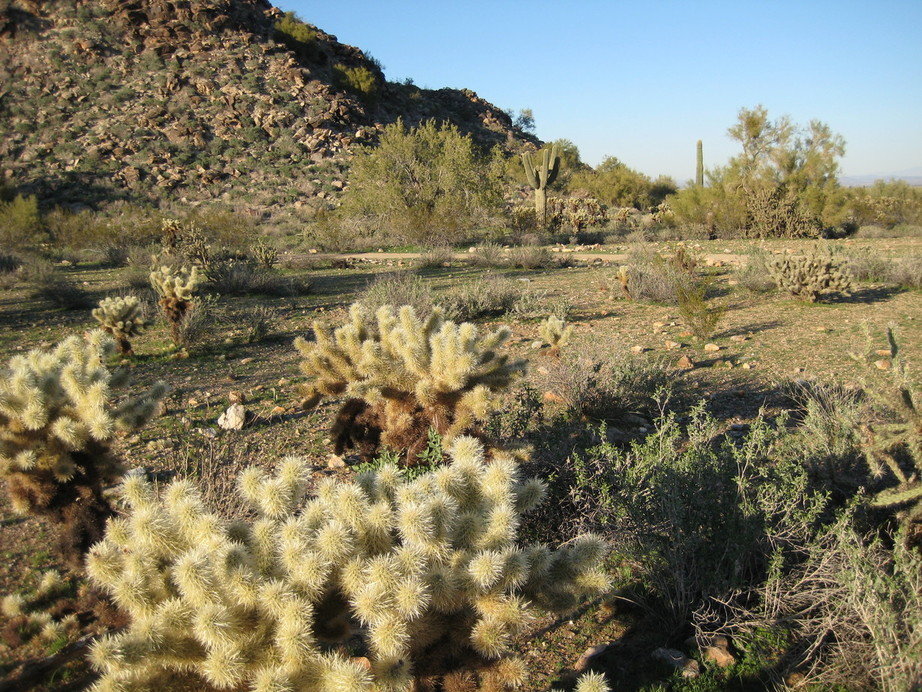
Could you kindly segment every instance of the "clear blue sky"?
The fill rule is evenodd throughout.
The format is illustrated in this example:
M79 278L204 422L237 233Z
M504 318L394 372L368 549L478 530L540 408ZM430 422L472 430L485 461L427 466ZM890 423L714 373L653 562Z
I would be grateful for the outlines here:
M578 144L583 160L594 165L609 154L650 175L667 174L682 182L694 176L696 139L703 139L706 166L723 163L738 150L725 134L740 108L765 104L773 117L786 114L802 125L814 117L826 122L848 142L842 168L845 175L896 173L922 167L922 0L811 1L579 0L351 1L276 0L276 4L380 59L390 81L411 77L421 87L467 87L502 108L532 108L539 137L545 140L567 138Z

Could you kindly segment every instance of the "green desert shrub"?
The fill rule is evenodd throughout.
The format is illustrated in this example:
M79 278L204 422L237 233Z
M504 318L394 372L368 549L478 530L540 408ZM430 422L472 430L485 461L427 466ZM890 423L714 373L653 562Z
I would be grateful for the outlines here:
M845 256L848 271L855 280L861 282L887 282L891 264L889 260L867 249L856 251L850 251Z
M734 275L740 286L753 293L767 293L775 290L776 285L769 272L768 264L771 256L763 249L753 246L746 251L746 263L735 270Z
M520 312L523 307L530 302L532 291L523 283L506 277L486 274L469 283L465 283L450 289L436 298L438 305L444 309L447 318L458 322L478 319L498 317L512 313Z
M359 297L359 302L372 312L376 312L381 307L385 305L408 305L412 307L417 315L424 316L430 313L435 304L435 299L430 285L424 280L411 272L399 271L376 276Z
M348 189L338 216L342 218L360 217L388 227L392 233L405 242L445 245L464 239L500 209L500 193L498 173L494 175L492 162L478 151L469 136L464 135L453 125L440 125L430 120L415 128L407 129L400 120L385 128L377 146L365 149L357 155L352 164Z
M225 320L225 314L216 296L208 294L195 295L188 300L185 308L177 323L169 322L171 337L174 344L185 349L197 349L214 342L216 334Z
M852 221L864 231L867 227L876 227L884 234L903 224L922 226L922 191L906 182L898 180L877 180L872 186L850 189L847 204ZM864 237L875 237L869 233L858 233ZM890 235L878 235L877 237L894 237Z
M453 249L448 245L443 247L429 248L422 253L416 262L416 268L419 270L434 269L438 269L451 266L454 261L454 254Z
M48 261L37 257L33 257L28 259L21 269L22 276L30 284L32 296L41 299L66 310L84 309L91 306L92 302L86 292L61 270Z
M63 557L72 565L80 564L83 552L102 535L103 523L113 512L103 493L105 486L122 476L123 467L112 448L117 431L133 430L142 426L154 415L166 389L161 383L137 397L117 399L114 390L124 379L105 365L115 348L114 341L100 330L83 337L68 337L49 351L37 349L13 358L2 368L0 382L0 473L13 509L20 514L35 514L52 518L58 533L58 547Z
M19 269L22 265L22 259L16 254L6 251L0 251L0 274L11 274Z
M655 408L656 398L668 387L670 379L668 367L662 359L639 357L628 353L612 354L601 348L581 343L565 351L560 358L545 366L536 378L541 389L552 394L577 416L616 424L629 414L650 414Z
M681 426L672 413L657 421L654 432L628 448L606 441L572 456L573 476L569 499L582 524L606 536L630 564L637 566L639 582L638 596L669 631L677 632L687 624L692 612L749 584L761 583L778 536L810 535L825 507L825 496L810 491L808 475L797 459L780 455L782 432L758 418L738 443L719 439L720 425L700 406L691 411L688 424Z
M16 195L13 199L7 202L0 201L0 246L8 249L17 248L34 248L46 238L41 215L39 211L37 198L33 196Z
M714 334L723 315L726 311L726 307L717 305L713 301L708 299L708 295L712 288L712 283L705 279L700 278L676 287L676 293L677 307L683 321L688 329L699 339L708 339Z
M922 256L895 259L889 266L887 276L888 281L902 287L917 289L922 288Z
M334 64L332 68L334 83L341 88L356 95L366 107L372 107L376 104L379 97L380 87L377 76L367 66L349 66L341 64Z
M475 246L468 255L467 262L476 267L489 268L499 268L507 266L509 263L507 255L499 244L492 243L486 243Z
M779 679L795 672L801 685L823 689L876 689L892 692L913 689L922 675L922 662L916 654L922 622L922 561L916 550L906 547L900 536L892 549L883 537L865 535L855 511L845 511L833 522L811 535L775 536L777 546L766 579L754 588L738 590L718 606L703 608L697 617L705 634L716 629L738 641L745 641L758 631L774 631L784 633L786 654L773 666Z
M628 264L621 267L611 285L612 293L632 300L677 305L680 291L692 289L697 280L692 273L652 252L644 251L635 251L629 256Z
M304 22L293 12L289 11L283 14L273 25L275 40L284 44L302 58L314 62L318 62L323 58L323 54L317 44L319 35L316 29Z
M520 545L517 535L518 517L540 503L545 490L541 481L521 479L514 458L495 449L487 460L482 444L463 436L450 446L451 463L408 482L393 464L359 475L353 483L326 481L307 499L309 465L297 458L284 459L273 476L254 466L240 474L240 489L256 517L234 523L208 511L191 482L172 483L160 496L137 474L122 484L127 516L111 522L104 540L92 548L87 571L132 620L123 632L103 638L94 645L91 658L107 686L169 684L169 676L192 675L218 687L334 690L340 692L380 689L450 689L462 683L501 688L520 687L528 677L526 664L511 654L512 637L523 630L534 610L570 611L584 595L598 595L609 583L601 567L608 546L592 535L579 536L555 551L541 544ZM361 661L334 649L330 645L351 640Z
M507 265L515 268L532 269L545 269L560 266L561 262L552 254L548 248L532 245L511 247L505 254Z
M220 295L232 296L253 295L279 296L304 295L310 291L312 284L309 280L285 275L273 269L269 269L259 264L253 259L247 258L228 257L211 259L204 273L208 287Z

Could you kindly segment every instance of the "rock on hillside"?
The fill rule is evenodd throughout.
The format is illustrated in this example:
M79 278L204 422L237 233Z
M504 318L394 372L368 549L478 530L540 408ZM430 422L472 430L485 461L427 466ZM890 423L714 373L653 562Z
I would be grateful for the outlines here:
M265 210L335 195L355 146L374 142L383 126L401 116L410 125L427 118L451 121L486 147L497 144L513 150L537 141L514 128L508 115L468 90L423 90L411 85L387 83L377 61L317 28L298 21L262 0L0 0L0 181L52 203L96 204L118 199L140 201L221 199Z

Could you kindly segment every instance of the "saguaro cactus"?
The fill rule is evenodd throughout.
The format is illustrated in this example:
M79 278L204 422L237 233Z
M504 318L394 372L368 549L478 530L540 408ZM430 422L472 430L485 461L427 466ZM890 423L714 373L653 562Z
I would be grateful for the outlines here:
M702 187L704 184L704 174L703 151L703 145L702 140L698 140L697 143L696 177L695 179L697 187Z
M542 150L542 158L540 164L535 164L535 158L531 152L522 153L523 164L529 185L535 189L535 203L536 215L541 221L543 226L547 226L547 197L546 192L547 186L553 183L558 175L560 162L557 145L553 145L550 150L546 149Z
M319 486L316 497L304 499L310 471L302 460L286 458L273 476L254 466L240 476L240 491L254 509L254 519L233 522L208 512L198 492L187 480L172 484L161 496L140 476L129 476L122 489L128 516L111 520L105 539L91 550L87 572L131 618L129 628L96 642L90 659L103 674L97 690L173 689L180 682L167 676L195 674L219 689L336 692L419 690L518 689L528 676L525 663L511 655L512 638L525 629L536 609L558 612L573 610L583 596L596 595L609 586L602 564L609 546L597 536L583 535L556 549L517 541L519 517L541 502L545 489L541 481L521 478L512 456L494 450L489 460L478 441L464 436L453 443L450 464L410 481L393 465L359 475L352 484L330 479Z

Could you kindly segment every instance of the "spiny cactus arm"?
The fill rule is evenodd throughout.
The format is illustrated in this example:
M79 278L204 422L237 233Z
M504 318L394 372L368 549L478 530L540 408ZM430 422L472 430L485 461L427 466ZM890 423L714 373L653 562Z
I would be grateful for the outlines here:
M560 159L558 155L558 148L555 143L550 150L545 149L542 170L542 187L552 184L556 179L559 171Z
M521 155L526 176L529 185L533 188L537 189L540 185L537 167L535 166L533 156L531 152L526 152Z
M918 482L907 488L899 487L882 491L872 498L871 505L877 507L886 507L900 505L911 502L922 501L922 482Z

